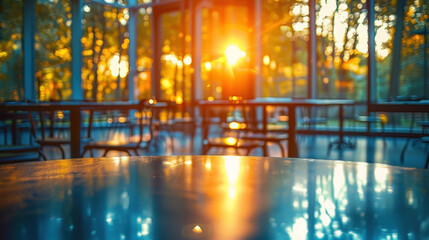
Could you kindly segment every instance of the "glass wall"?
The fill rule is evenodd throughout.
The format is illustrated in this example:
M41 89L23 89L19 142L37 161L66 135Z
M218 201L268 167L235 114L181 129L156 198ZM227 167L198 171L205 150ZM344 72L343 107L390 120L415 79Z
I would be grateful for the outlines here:
M317 82L317 98L345 98L360 101L366 100L367 59L368 55L368 34L367 11L365 7L366 0L321 0L316 2L316 17L317 65L316 63L317 70L316 74Z
M152 45L152 22L151 18L152 12L152 7L142 8L138 9L137 22L137 63L136 61L137 69L137 74L135 80L135 93L134 95L136 99L147 99L152 96L151 89L151 85L153 60L152 56L153 52Z
M376 0L374 9L375 13L375 19L374 23L376 31L375 38L376 66L376 98L378 101L395 100L409 100L425 98L429 98L428 77L428 71L427 54L429 50L428 40L429 18L429 1L384 1Z
M82 54L83 61L82 72L82 78L83 90L85 99L89 99L101 101L105 101L124 100L128 99L128 81L127 81L129 69L128 55L129 37L127 26L129 15L129 10L125 8L114 8L110 6L96 3L87 3L83 8L83 30L82 45L83 49Z
M191 84L190 82L191 66L193 59L190 53L190 44L189 16L189 12L177 10L163 13L160 15L161 29L160 35L161 49L161 76L160 81L161 99L168 100L181 104L186 100L190 100L190 94Z
M35 43L36 61L36 70L35 75L38 92L38 99L44 101L55 101L69 99L71 95L71 8L69 0L53 0L49 1L39 0L36 3Z
M254 91L253 87L254 71L254 66L251 65L251 57L254 50L254 46L250 46L249 42L252 37L249 33L252 24L249 18L249 9L244 5L224 5L203 9L201 15L202 19L201 30L201 45L202 57L201 66L202 94L203 98L216 99L223 98L227 98L232 95L240 95L245 98L252 98Z
M304 0L291 1L285 0L273 1L275 0L263 0L262 19L262 73L263 79L262 83L262 97L307 97L307 68L309 31L309 10L308 1Z
M4 0L0 2L0 101L15 100L23 100L23 71L22 48L21 40L22 41L22 0Z
M82 85L84 98L101 101L128 100L129 68L129 43L131 37L136 38L136 72L133 72L134 95L138 99L153 97L153 89L160 90L160 97L180 103L191 99L191 75L196 74L198 97L213 99L225 98L236 93L253 97L255 89L260 90L263 97L307 97L310 67L316 67L316 98L344 98L366 101L368 66L368 0L315 0L315 13L316 59L314 66L309 66L310 8L308 0L261 0L257 5L262 9L253 9L254 1L213 1L209 4L194 5L195 19L191 19L189 5L180 2L140 0L130 2L138 4L138 9L131 7L128 0L108 0L100 1L82 0ZM429 98L427 53L428 53L429 4L427 0L386 1L374 0L375 47L375 69L376 101ZM34 46L36 54L34 58L36 98L40 100L59 100L70 99L72 95L71 44L72 9L70 0L37 0L34 12L36 17ZM24 5L22 1L3 0L0 4L0 101L24 99L23 83L22 30ZM135 9L137 36L130 36L128 22ZM159 40L159 61L153 61L153 39ZM253 86L255 76L262 76L261 86ZM260 66L254 66L254 55L260 56ZM191 42L191 26L195 31L197 39ZM153 36L153 25L158 26L157 36ZM154 24L152 15L160 16ZM259 16L260 11L261 19L253 19L252 15ZM255 31L255 21L261 30ZM191 44L196 52L191 55ZM153 79L154 69L158 79ZM261 46L255 46L254 42L260 42Z

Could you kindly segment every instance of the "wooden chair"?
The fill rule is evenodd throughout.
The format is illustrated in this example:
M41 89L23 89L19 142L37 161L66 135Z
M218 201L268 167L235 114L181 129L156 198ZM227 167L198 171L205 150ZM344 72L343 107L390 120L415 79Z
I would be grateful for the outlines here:
M132 151L135 155L139 155L139 149L148 148L149 144L152 139L152 134L151 130L152 124L152 109L150 104L146 101L141 101L139 104L139 108L135 115L135 120L138 127L138 133L134 135L134 128L129 125L133 116L129 116L127 119L125 116L113 116L106 119L109 125L107 131L111 131L118 127L122 131L128 131L128 136L124 139L118 139L114 137L108 137L100 141L93 141L88 143L83 147L83 151L81 155L83 158L87 151L90 151L92 156L92 150L100 150L104 151L103 157L107 156L108 152L113 151L117 151L124 152L131 156ZM144 129L149 128L149 136L144 134Z
M30 122L32 126L32 134L36 142L40 145L42 149L46 146L50 146L55 147L59 149L61 153L61 156L64 160L66 157L65 151L62 145L70 144L71 142L70 137L68 133L70 126L70 121L68 116L68 112L64 111L53 111L38 111L30 112L29 116ZM88 119L87 135L80 140L84 143L92 141L92 139L90 135L91 131L92 117L92 112L89 112Z
M308 129L312 129L319 125L327 125L327 118L325 117L327 114L328 110L325 106L322 113L318 111L320 107L302 107L301 110L302 117L300 120L300 124L307 127Z
M30 161L36 161L41 159L46 160L46 158L41 149L40 145L32 142L31 140L27 143L13 142L9 145L7 139L5 139L4 144L0 145L0 164L7 163L12 163ZM12 125L16 125L15 121L19 120L23 120L24 115L27 120L29 114L22 112L18 113L14 112L2 112L0 115L0 121L5 127L13 129ZM19 139L22 138L21 133L17 136L11 137ZM18 133L12 131L12 135Z
M220 113L220 121L213 121L210 116L204 116L209 113L204 109L202 110L203 118L203 141L202 150L203 154L207 154L212 148L220 148L225 149L233 147L238 155L240 149L245 149L245 155L249 155L252 150L264 146L260 140L252 139L246 139L242 138L243 134L246 132L243 130L250 126L249 122L245 122L246 118L246 109L234 104L240 101L232 100L230 99L232 105L232 109L224 109L223 113ZM217 131L221 134L216 135L211 133L211 128L213 125L218 128Z
M287 129L286 124L287 126L288 119L287 112L283 109L273 111L271 115L267 120L267 126L263 127L263 123L258 120L254 112L250 111L250 114L243 109L244 113L244 123L243 127L237 130L242 132L241 139L246 140L258 141L262 143L263 147L263 156L269 156L267 144L272 143L278 146L280 150L282 157L286 157L286 152L283 143L288 140L288 134L284 133Z
M184 135L189 135L191 153L194 148L194 141L197 125L197 120L193 117L187 115L186 110L194 111L191 109L186 109L186 106L183 104L179 104L173 103L171 111L171 124L169 129L171 132L171 136L175 138L183 139ZM174 141L172 141L172 149L174 153ZM180 132L183 136L176 136Z
M206 137L203 141L203 147L202 151L204 155L208 153L212 148L223 148L221 149L230 148L234 148L239 155L239 150L242 149L246 150L245 155L249 155L252 150L256 148L263 147L262 143L258 140L242 139L238 130L239 129L230 128L224 132L223 136L212 137L209 132ZM228 127L222 126L222 128L226 129ZM210 125L206 127L210 128ZM210 132L210 130L207 131ZM225 124L227 123L222 123Z

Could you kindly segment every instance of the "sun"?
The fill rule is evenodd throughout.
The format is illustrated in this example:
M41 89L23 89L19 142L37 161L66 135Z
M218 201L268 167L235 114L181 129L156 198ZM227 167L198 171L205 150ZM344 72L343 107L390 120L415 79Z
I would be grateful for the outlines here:
M240 58L244 58L246 55L246 53L237 46L235 45L230 45L226 48L225 53L225 55L229 64L233 66L237 64L237 63Z

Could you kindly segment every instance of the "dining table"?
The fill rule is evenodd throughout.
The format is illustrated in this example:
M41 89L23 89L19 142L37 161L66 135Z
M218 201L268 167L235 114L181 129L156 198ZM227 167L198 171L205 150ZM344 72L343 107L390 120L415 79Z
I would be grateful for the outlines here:
M267 126L268 124L268 111L269 107L286 107L288 110L288 128L284 130L288 135L287 147L288 151L288 157L299 157L298 147L296 139L297 119L296 111L298 107L329 107L336 106L339 108L338 113L338 119L339 127L338 134L339 138L337 142L338 145L342 145L344 141L343 121L344 117L344 106L352 106L355 104L355 100L345 99L305 99L283 98L278 98L266 97L251 99L242 99L236 96L226 100L201 100L197 102L201 110L203 129L209 122L207 114L217 107L235 107L239 106L244 107L262 108L262 130L264 133L268 132Z
M429 235L429 171L423 169L407 168L361 162L246 156L177 155L172 156L116 157L57 160L0 165L0 234L2 239L427 239Z
M89 111L97 111L120 110L126 111L127 110L137 110L141 107L140 102L136 100L128 101L100 102L75 100L77 101L62 101L40 102L8 102L0 103L0 110L3 112L12 111L70 111L70 127L69 131L70 141L70 154L71 158L79 158L81 155L81 142L82 138L81 134L82 124L82 111L88 110ZM166 102L159 102L149 99L148 104L150 107L160 109L158 108L166 107Z

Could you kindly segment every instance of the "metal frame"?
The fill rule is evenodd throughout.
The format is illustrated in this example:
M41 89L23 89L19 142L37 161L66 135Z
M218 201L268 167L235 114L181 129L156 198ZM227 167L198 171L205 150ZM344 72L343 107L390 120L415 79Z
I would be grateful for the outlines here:
M71 43L72 55L72 77L71 81L72 89L72 100L82 100L83 98L82 79L81 75L82 67L82 46L81 42L82 34L82 22L81 24L83 14L82 13L82 0L71 0L72 22L71 29L72 39Z
M24 98L27 100L36 100L35 77L35 50L34 46L35 26L35 10L36 2L32 0L23 0L23 36L22 40L23 50L23 76Z

